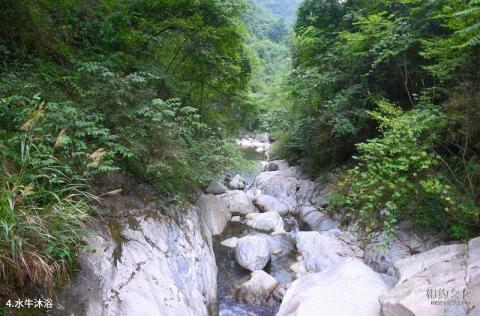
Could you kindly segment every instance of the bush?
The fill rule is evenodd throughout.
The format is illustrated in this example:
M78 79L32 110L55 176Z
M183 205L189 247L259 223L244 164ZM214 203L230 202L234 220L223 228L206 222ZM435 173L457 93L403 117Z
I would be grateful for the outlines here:
M425 102L412 110L404 112L388 102L383 100L378 103L379 111L371 112L372 116L380 122L381 137L373 139L357 145L358 155L354 158L357 162L357 166L350 170L346 178L341 184L342 191L346 195L345 204L351 216L359 220L369 234L377 229L384 229L389 233L393 233L393 225L400 220L405 218L412 219L423 226L429 226L440 227L448 225L448 221L452 219L451 212L459 211L452 208L450 188L439 171L441 157L435 151L435 145L439 132L446 123L445 115L441 113L439 109Z

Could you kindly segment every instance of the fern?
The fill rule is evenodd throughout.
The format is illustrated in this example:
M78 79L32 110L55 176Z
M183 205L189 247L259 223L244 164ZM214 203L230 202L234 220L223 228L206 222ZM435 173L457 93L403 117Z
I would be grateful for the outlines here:
M480 44L480 0L473 0L468 3L468 7L465 9L454 13L454 16L457 17L463 18L467 20L466 26L457 31L456 33L465 38L464 43L458 47L464 48L465 47L472 47Z

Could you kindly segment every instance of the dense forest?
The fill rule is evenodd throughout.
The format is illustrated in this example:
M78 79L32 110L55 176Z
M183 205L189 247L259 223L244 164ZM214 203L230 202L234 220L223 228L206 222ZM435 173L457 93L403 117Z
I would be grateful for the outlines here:
M455 238L466 238L479 227L480 203L480 110L480 2L453 0L427 1L405 0L353 1L305 0L299 8L292 48L293 70L288 79L289 97L283 106L285 115L276 117L277 154L299 162L315 176L340 167L336 185L337 193L331 196L337 207L345 209L351 218L357 219L368 232L379 228L389 230L401 219L409 218L421 227L445 231Z
M298 163L314 178L329 178L333 188L330 211L344 210L346 222L355 220L367 233L382 230L388 235L399 220L408 219L422 228L447 232L451 238L465 239L479 233L480 217L480 0L424 0L305 0L295 9L300 1L258 0L254 3L242 0L124 0L52 1L3 0L0 12L0 279L0 298L27 288L51 287L64 281L75 265L75 254L97 198L91 181L112 173L127 173L155 186L164 198L182 198L194 187L206 185L232 166L246 163L231 139L243 131L268 131L276 141L273 155ZM107 195L119 192L100 192Z

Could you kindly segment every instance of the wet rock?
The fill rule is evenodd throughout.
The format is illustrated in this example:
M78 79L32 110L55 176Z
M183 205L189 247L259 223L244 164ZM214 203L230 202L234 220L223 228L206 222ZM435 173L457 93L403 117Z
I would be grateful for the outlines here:
M251 213L256 212L256 210L250 199L245 192L238 190L234 190L232 191L228 191L224 194L220 195L220 197L224 202L228 209L232 215L245 215Z
M281 234L286 233L284 229L284 223L282 217L278 213L274 212L268 212L264 213L251 213L246 216L247 220L247 225L252 228L261 231L272 232L272 234Z
M236 175L229 183L229 187L232 189L237 190L241 190L245 189L246 185L245 186L245 181L240 175Z
M273 293L278 283L276 279L268 274L262 270L258 270L251 273L251 277L250 280L244 283L236 289L234 295L237 300L250 304L259 305L267 303L273 297Z
M303 257L305 261L305 265L308 271L314 272L318 272L326 269L337 262L339 257L348 257L363 258L363 251L357 246L348 244L338 239L328 236L322 235L317 232L300 232L295 235L296 246L299 252Z
M347 259L342 259L338 264L318 273L308 274L293 282L286 292L279 310L277 316L309 316L313 315L318 316L329 316L333 315L340 316L362 315L363 316L376 316L380 315L380 305L377 298L388 290L384 283L375 272L358 260L353 258Z
M262 194L258 196L254 197L253 202L262 212L274 212L278 213L283 216L283 215L287 215L289 211L289 207L285 204L276 198L272 196Z
M480 300L480 237L472 240L467 244L460 244L443 246L396 261L394 265L395 273L398 277L399 281L395 288L381 297L382 310L385 316L410 315L420 316L427 315L479 315L480 311L478 304ZM448 303L449 300L456 300L459 304ZM432 301L441 303L435 304Z
M202 216L202 218L210 231L212 235L218 235L222 233L231 217L230 213L224 204L223 204L221 199L214 195L209 194L207 195L203 195L198 199L197 204Z
M276 257L282 257L291 255L295 250L295 246L294 241L290 235L286 234L280 234L276 235L263 235L267 240L273 256Z
M210 183L206 189L205 190L206 193L208 194L219 195L224 193L227 192L228 189L221 183L217 181L213 181L215 182Z
M221 244L223 246L230 248L235 248L237 246L238 242L239 239L236 237L232 237L222 241Z
M270 259L271 254L270 250L269 245L266 239L265 239L260 236L250 235L240 238L238 241L237 246L235 249L235 257L238 263L243 267L251 271L260 270L264 268Z

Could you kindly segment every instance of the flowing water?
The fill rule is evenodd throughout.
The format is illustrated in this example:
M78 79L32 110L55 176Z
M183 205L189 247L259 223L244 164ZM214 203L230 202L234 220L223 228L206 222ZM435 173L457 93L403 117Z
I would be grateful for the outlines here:
M220 242L231 237L241 237L247 235L248 231L245 226L239 223L229 223L221 236L214 237L213 245L218 271L218 290L219 316L268 316L275 315L279 307L279 303L274 303L270 306L258 306L246 304L236 301L232 296L235 287L249 280L250 272L239 265L234 257L235 250L222 246ZM247 160L251 161L254 166L246 170L230 170L231 175L241 174L248 186L252 184L255 177L260 171L260 161L265 158L264 154L256 152L253 148L247 150L243 150L244 156Z

